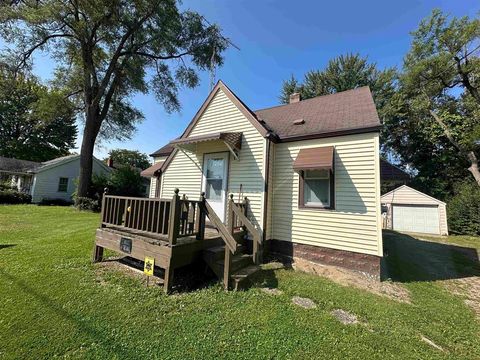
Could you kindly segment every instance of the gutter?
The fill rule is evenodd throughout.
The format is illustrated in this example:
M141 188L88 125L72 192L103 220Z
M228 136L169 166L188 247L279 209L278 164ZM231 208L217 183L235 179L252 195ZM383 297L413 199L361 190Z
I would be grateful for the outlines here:
M383 125L375 125L373 126L358 128L349 128L341 130L326 132L315 133L302 135L296 135L284 137L278 137L278 135L276 139L273 139L274 142L279 143L298 141L315 139L332 137L345 135L367 133L372 132L376 132L380 131L383 127Z

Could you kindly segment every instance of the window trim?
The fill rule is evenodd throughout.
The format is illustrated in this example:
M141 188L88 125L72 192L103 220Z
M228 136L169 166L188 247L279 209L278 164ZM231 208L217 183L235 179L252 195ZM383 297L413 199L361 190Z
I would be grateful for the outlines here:
M57 192L66 193L68 192L69 178L67 177L59 177L57 189ZM67 180L66 183L66 189L64 190L60 190L61 182L62 179L66 179Z
M298 208L301 209L327 210L335 210L335 180L334 171L329 170L330 188L330 204L327 206L317 205L313 205L305 204L304 194L305 180L305 170L301 170L299 173L299 181L298 204ZM310 170L318 170L316 169L307 169Z

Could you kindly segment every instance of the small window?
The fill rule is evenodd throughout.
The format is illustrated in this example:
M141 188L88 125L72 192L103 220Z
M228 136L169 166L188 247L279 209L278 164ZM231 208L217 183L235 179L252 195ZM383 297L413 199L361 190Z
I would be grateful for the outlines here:
M316 170L305 170L300 173L300 182L299 205L300 207L309 208L317 208L332 209L334 208L333 175L330 170L322 169Z
M59 179L58 188L58 192L67 192L68 188L68 178L62 177L60 178Z

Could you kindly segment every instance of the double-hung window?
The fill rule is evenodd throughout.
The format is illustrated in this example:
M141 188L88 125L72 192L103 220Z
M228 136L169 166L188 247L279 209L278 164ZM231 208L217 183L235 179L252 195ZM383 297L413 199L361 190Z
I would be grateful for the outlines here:
M305 170L303 174L303 182L304 180L303 192L304 206L309 206L329 208L331 204L330 174L329 170L319 169L321 170Z
M334 148L331 146L324 147L301 149L296 158L293 165L293 169L299 174L299 186L298 203L300 208L335 209L335 200L334 161Z
M64 177L60 177L59 179L58 188L58 192L67 192L68 188L68 178Z

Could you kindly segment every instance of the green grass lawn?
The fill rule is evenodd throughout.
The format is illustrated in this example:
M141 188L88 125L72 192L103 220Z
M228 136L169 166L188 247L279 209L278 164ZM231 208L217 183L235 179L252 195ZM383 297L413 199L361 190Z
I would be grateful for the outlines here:
M411 303L402 303L350 287L345 287L322 278L285 269L263 271L253 286L243 291L225 293L219 284L212 283L200 290L165 296L159 287L146 287L140 279L115 270L90 263L95 229L99 222L98 214L86 213L63 207L20 206L0 206L0 359L40 359L56 357L98 359L148 358L171 359L211 359L218 358L241 359L359 359L476 359L480 358L480 324L471 309L465 305L462 297L451 295L439 281L421 276L422 267L411 268L414 258L403 259L404 253L392 254L398 246L387 236L386 242L392 241L388 259L393 279L402 282L411 294ZM343 325L330 314L333 309L342 309L358 315L361 324ZM316 303L316 309L304 309L292 304L292 296L308 297ZM266 294L259 288L265 283L277 286L283 293L277 296ZM423 335L445 349L440 351L420 340ZM458 266L464 266L467 260L461 260Z

